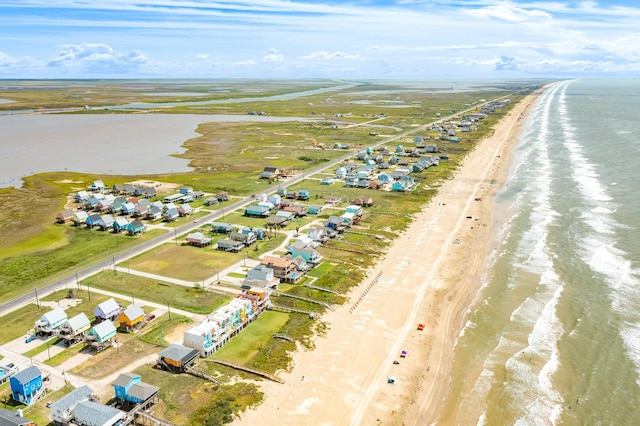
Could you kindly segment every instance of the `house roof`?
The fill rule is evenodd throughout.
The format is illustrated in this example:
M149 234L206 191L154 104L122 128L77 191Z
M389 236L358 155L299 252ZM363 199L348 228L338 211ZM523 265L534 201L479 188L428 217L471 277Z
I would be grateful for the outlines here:
M103 321L93 327L94 334L98 336L99 338L103 338L107 336L112 333L116 332L116 328L115 327L111 321Z
M132 304L123 312L125 316L131 320L139 318L143 316L144 316L144 312L140 306L133 304Z
M133 379L140 378L141 376L137 374L133 373L121 373L116 379L113 384L116 386L126 387Z
M150 384L138 382L132 385L127 393L133 397L144 401L156 394L159 390L159 387Z
M129 223L129 222L126 218L120 217L115 220L115 224L116 224L121 227L124 227L128 225Z
M30 366L25 369L17 373L12 377L20 383L24 384L28 383L42 375L40 371L36 366Z
M269 255L265 255L261 261L261 264L266 266L273 265L273 266L283 268L287 266L287 265L290 261L290 259L283 257L273 256Z
M0 410L0 425L5 426L18 426L32 424L32 421L28 419L21 416L18 411L12 411L2 408Z
M175 360L179 360L183 362L188 361L194 358L199 354L199 350L188 348L178 344L172 344L158 354L160 357Z
M191 240L198 241L211 241L211 238L205 236L203 233L199 232L195 232L195 233L188 234L186 238L187 241Z
M114 298L111 298L97 305L97 309L99 309L103 312L108 314L119 310L120 309L120 305L116 302Z
M88 400L93 392L89 386L84 385L75 389L68 394L64 396L58 400L52 403L50 407L52 412L63 412L68 410L72 410L79 402Z
M41 318L41 319L46 321L50 324L59 323L57 322L63 321L67 319L67 315L66 313L62 308L58 307L44 314Z
M77 404L73 411L76 422L88 426L94 426L113 425L120 419L124 418L125 413L121 410L92 401L84 401Z
M85 313L81 312L67 321L68 326L74 331L90 325L90 321L86 315Z

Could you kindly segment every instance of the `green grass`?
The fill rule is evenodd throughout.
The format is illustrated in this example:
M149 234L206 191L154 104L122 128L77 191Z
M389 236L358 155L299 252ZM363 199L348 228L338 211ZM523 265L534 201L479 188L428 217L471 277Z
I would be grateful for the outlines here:
M28 331L33 328L35 321L41 318L42 315L49 310L48 308L39 310L36 304L29 304L17 309L12 312L0 317L0 322L3 326L0 329L0 344L5 344L22 336L24 337Z
M246 364L271 340L272 336L280 330L288 320L289 314L273 311L265 311L257 321L251 323L240 333L212 356L214 358L241 364Z
M153 302L191 312L204 314L209 313L228 302L229 296L207 291L197 288L187 287L160 282L147 278L123 273L115 274L111 272L103 272L81 281L83 286L89 286L131 296L137 299Z
M164 231L151 231L139 238L90 230L67 227L69 243L60 247L51 250L13 257L6 257L0 261L0 286L3 290L0 296L0 303L3 303L54 280L71 274L78 269L91 265L98 261L108 259L117 253L163 233Z

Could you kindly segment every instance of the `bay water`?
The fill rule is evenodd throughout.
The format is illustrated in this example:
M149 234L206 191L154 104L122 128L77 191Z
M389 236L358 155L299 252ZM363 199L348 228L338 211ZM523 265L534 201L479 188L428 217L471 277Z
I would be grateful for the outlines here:
M496 249L489 260L482 290L468 313L468 320L458 339L455 351L455 364L441 424L516 425L640 425L640 230L640 125L640 79L624 80L572 80L555 83L542 93L531 108L516 148L509 179L497 198L496 221L499 225L496 237Z

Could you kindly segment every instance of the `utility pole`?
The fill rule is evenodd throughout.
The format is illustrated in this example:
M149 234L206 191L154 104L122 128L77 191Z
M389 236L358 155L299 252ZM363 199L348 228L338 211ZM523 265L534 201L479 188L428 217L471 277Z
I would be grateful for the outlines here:
M40 306L38 298L37 288L34 289L35 293L36 302L38 309L39 310L40 310Z

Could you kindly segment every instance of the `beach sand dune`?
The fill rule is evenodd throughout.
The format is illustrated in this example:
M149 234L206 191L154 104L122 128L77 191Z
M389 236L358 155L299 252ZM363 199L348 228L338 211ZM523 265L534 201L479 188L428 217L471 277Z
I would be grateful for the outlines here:
M323 317L329 327L328 335L315 339L316 350L296 353L292 372L279 374L286 384L260 382L267 399L257 409L247 411L235 424L303 425L322 425L425 424L438 423L441 405L446 393L452 366L455 341L465 321L465 315L481 287L480 276L493 243L492 216L494 195L505 182L510 164L510 151L517 142L517 135L524 121L523 116L535 98L535 94L519 102L507 117L498 123L492 136L484 140L467 157L455 176L440 188L437 196L418 213L410 226L392 245L386 254L369 273L367 279L351 292L349 301ZM389 376L395 376L396 384L386 383ZM426 326L423 330L416 329L420 322ZM406 357L400 357L402 351L408 352Z

